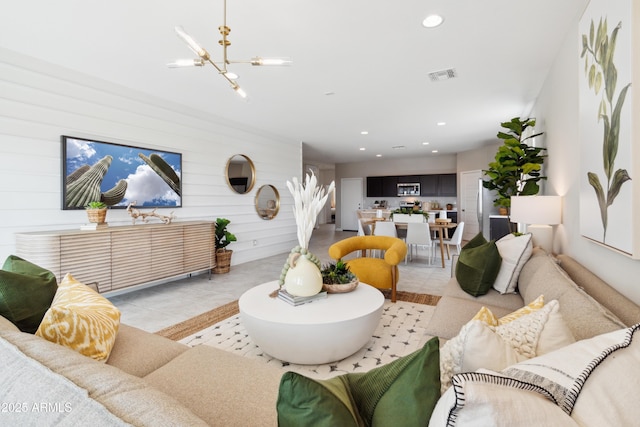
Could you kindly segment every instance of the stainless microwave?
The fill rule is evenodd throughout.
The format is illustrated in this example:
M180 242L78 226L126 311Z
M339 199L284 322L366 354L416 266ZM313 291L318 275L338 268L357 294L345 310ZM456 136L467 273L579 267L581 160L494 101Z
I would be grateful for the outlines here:
M397 196L420 196L420 183L397 183Z

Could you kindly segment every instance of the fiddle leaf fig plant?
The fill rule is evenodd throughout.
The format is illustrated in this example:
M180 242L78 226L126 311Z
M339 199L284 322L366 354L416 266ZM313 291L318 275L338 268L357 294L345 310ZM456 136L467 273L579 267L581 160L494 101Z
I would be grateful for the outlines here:
M603 121L603 165L606 181L603 186L597 173L591 171L587 173L588 182L594 189L598 201L603 229L603 243L605 242L608 222L608 209L613 203L620 191L623 184L631 179L626 169L615 169L615 159L617 155L620 129L621 111L631 82L624 86L618 94L618 99L614 99L617 82L618 73L613 60L616 45L617 35L622 26L620 22L612 31L610 37L607 33L607 19L601 19L596 32L593 20L591 21L589 34L582 34L582 49L581 58L585 58L585 74L588 81L589 88L593 90L596 96L601 96L598 112L598 122ZM604 85L604 90L600 93Z
M228 231L227 227L230 222L231 221L225 218L217 218L215 226L215 246L216 250L227 250L226 247L231 243L237 241L236 236Z
M494 206L509 208L511 204L511 196L534 195L538 193L540 188L538 182L547 178L541 175L541 170L544 160L548 156L540 154L547 148L529 146L526 141L543 134L541 133L525 136L525 131L529 128L533 129L536 120L531 118L521 119L517 117L500 125L508 131L499 131L497 137L503 140L503 145L499 147L498 151L495 156L495 161L489 163L489 169L482 171L490 179L483 181L484 188L497 191L497 196L494 200Z

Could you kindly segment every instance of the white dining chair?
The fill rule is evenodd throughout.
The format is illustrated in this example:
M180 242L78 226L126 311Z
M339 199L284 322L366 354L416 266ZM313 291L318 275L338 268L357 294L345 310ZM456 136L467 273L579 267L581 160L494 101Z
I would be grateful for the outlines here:
M420 246L424 246L428 251L428 263L431 264L433 258L434 248L430 230L429 224L425 222L420 223L416 222L411 222L407 224L407 230L406 243L409 250L407 255L405 258L405 265L408 257L411 261L413 258L413 249L416 248L416 254L417 256L417 251Z
M371 226L367 224L368 225L363 225L362 223L362 219L358 218L358 236L370 235L371 233Z
M390 221L377 221L374 226L373 231L373 235L378 236L383 236L398 237L396 226L394 222ZM384 255L383 251L379 250L374 250L373 256L378 257L383 257Z
M459 222L451 238L443 240L443 244L449 246L447 247L455 246L457 250L457 254L459 255L461 250L461 244L464 227L464 222ZM439 241L435 241L435 245L439 245ZM449 250L446 251L449 253Z

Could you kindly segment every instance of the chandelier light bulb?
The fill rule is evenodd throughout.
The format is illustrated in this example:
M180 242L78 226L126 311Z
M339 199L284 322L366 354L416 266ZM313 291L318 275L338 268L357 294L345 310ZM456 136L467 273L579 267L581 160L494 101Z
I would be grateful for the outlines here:
M289 58L269 58L255 57L250 60L251 65L256 66L288 66L292 64L292 60Z
M177 34L196 54L202 58L208 57L207 51L198 44L193 37L192 37L184 31L183 27L179 26L175 26L175 30Z
M174 61L176 62L169 63L168 62L167 67L172 68L180 68L187 67L200 66L204 66L204 61L201 57L197 59L181 59Z

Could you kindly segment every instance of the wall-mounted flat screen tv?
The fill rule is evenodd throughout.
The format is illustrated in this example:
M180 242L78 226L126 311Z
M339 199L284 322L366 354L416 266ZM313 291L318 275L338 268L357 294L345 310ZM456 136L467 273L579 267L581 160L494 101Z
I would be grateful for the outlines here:
M181 171L182 167L182 157L180 153L149 149L138 147L63 135L61 139L62 145L62 209L82 209L91 201L101 201L111 208L125 208L132 202L137 207L159 208L164 207L182 207Z

